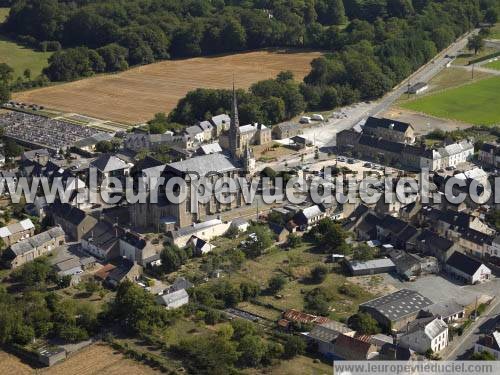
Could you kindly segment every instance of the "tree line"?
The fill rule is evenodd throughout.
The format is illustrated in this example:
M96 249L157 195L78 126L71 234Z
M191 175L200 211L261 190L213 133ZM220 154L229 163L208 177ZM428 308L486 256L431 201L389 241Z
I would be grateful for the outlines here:
M295 83L289 72L283 72L275 79L258 82L247 91L239 90L237 94L240 105L240 118L243 123L257 122L273 124L290 119L305 110L310 111L328 110L360 101L377 99L387 92L460 36L482 21L496 22L498 2L492 1L481 2L448 0L440 1L355 1L345 0L348 17L356 17L343 28L336 25L326 26L316 21L305 28L304 45L315 48L332 51L312 61L311 70L302 83ZM228 90L198 89L187 94L170 114L170 121L185 124L190 124L230 110L232 93Z
M455 37L487 17L494 16L498 8L498 0L332 0L249 0L245 1L177 0L127 0L89 1L42 0L32 1L14 0L3 29L22 41L56 50L45 73L53 81L70 80L96 73L125 70L132 65L145 64L164 59L216 54L271 47L303 47L324 49L335 52L332 58L337 61L337 53L348 74L351 66L346 64L345 50L365 41L370 52L366 57L367 72L363 75L375 73L376 77L387 76L375 89L374 96L392 81L425 62L434 51L443 47ZM318 71L311 78L321 78L318 84L329 79ZM355 84L342 77L336 85ZM361 87L354 87L363 96L367 96ZM366 52L366 48L354 48L360 53ZM359 66L352 66L355 72L359 70Z

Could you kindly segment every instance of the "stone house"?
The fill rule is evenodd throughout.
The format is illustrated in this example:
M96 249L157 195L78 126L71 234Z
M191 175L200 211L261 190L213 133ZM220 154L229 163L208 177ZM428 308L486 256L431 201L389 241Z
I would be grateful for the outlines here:
M54 227L46 231L28 238L12 245L10 248L5 251L4 256L8 263L10 268L14 269L27 263L37 258L47 254L56 248L56 247L64 245L65 241L65 232L59 227Z
M34 235L35 231L35 226L29 218L16 223L0 228L0 237L3 241L6 247L8 247L17 242L25 239L29 237Z

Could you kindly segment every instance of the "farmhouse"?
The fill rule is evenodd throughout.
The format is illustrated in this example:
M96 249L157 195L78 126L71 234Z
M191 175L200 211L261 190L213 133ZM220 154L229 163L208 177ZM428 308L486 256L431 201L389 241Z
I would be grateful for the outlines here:
M10 268L14 269L37 258L46 254L65 243L65 232L59 227L55 227L46 231L26 239L14 244L5 252L4 257L8 261Z
M178 308L188 303L189 303L189 296L185 289L181 289L179 290L158 296L157 296L156 300L160 305L165 306L166 309L173 309Z
M359 305L359 310L369 314L383 327L388 331L395 330L400 330L416 318L421 310L433 304L433 302L415 291L407 289L402 289L393 293L369 301Z
M303 209L299 212L293 217L293 221L303 230L307 230L311 228L315 225L322 219L326 217L326 213L323 211L319 205L314 205Z
M84 250L93 256L101 260L110 260L120 255L119 246L119 238L123 231L119 227L111 225L111 224L105 221L100 221L92 227L90 231L83 235L81 242L82 249Z
M109 141L113 139L113 135L109 133L100 132L102 133L97 133L89 137L80 140L74 143L73 147L74 147L83 151L88 152L94 152L96 149L96 145L100 142L105 141Z
M467 283L474 284L486 281L491 278L491 270L481 262L462 253L455 251L446 262L445 269L450 275Z
M136 233L130 232L125 232L119 239L120 256L144 267L144 260L151 257L156 254L160 252L160 248L159 244L155 246L151 241L147 240L142 236Z
M97 171L97 183L100 184L106 179L111 177L122 178L126 176L130 172L130 167L127 163L115 156L110 154L104 154L94 160L90 163L90 168L95 168Z
M222 235L230 228L230 223L223 222L219 219L213 219L200 223L195 223L189 226L168 232L167 236L167 240L180 247L185 247L189 242L193 235L194 236L205 241L209 241L214 238Z
M444 321L439 318L431 317L426 318L421 318L409 323L406 328L402 332L398 339L401 346L408 348L424 355L430 348L434 353L438 353L444 349L448 344L448 326Z
M15 243L19 241L27 238L34 235L35 231L35 227L30 219L24 219L17 223L11 224L7 226L0 228L0 237L3 241L6 247L10 246Z
M479 161L484 165L498 167L500 164L500 149L498 145L499 144L486 142L481 145L478 156Z
M318 325L315 325L311 330L305 334L308 340L316 344L317 346L317 351L324 356L329 359L333 359L335 355L335 342L339 335L344 334L349 336L353 336L355 332L343 324L335 321L332 321Z
M75 241L81 241L84 235L88 233L94 226L97 222L97 219L87 214L81 209L74 207L67 203L56 202L50 206L48 212L55 225L59 225L70 238Z
M337 337L334 348L335 352L335 356L345 360L366 360L374 358L377 354L376 346L371 343L370 342L369 336L353 337L343 334L341 334Z
M459 320L465 317L465 307L462 305L452 300L451 301L439 302L429 306L425 310L425 311L436 317L442 319L445 323L449 324L457 320Z
M363 131L367 134L382 138L399 143L407 143L412 144L415 140L414 128L411 124L390 119L384 118L369 117L364 124Z
M272 134L275 139L282 139L291 138L300 134L301 133L301 129L299 125L291 122L286 122L284 123L278 124L274 126L272 130Z

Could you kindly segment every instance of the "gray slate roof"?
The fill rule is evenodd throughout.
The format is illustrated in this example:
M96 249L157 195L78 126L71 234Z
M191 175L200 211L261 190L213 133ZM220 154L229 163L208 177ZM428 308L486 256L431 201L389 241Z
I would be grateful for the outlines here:
M199 174L201 176L205 176L212 172L222 173L238 169L238 167L226 156L222 154L216 153L214 154L199 156L173 163L167 165L167 169L183 174L190 172Z
M413 314L433 304L433 302L419 293L415 291L407 289L402 289L395 292L366 302L360 305L360 307L369 307L375 309L392 321L396 321L408 315Z
M11 250L14 254L18 256L30 251L35 248L40 246L54 238L65 235L64 231L59 227L57 226L39 234L31 237L12 245Z
M103 155L99 157L90 163L90 166L96 168L102 172L109 172L117 170L124 169L128 168L128 165L123 161L117 157L113 155L107 154L108 155Z

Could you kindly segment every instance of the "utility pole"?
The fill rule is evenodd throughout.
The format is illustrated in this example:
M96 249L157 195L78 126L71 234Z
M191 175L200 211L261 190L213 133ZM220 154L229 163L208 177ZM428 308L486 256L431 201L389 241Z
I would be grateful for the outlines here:
M473 62L472 67L472 81L474 78L474 71L475 65Z
M409 80L407 86L407 91L408 99L410 99L410 91L411 85Z

